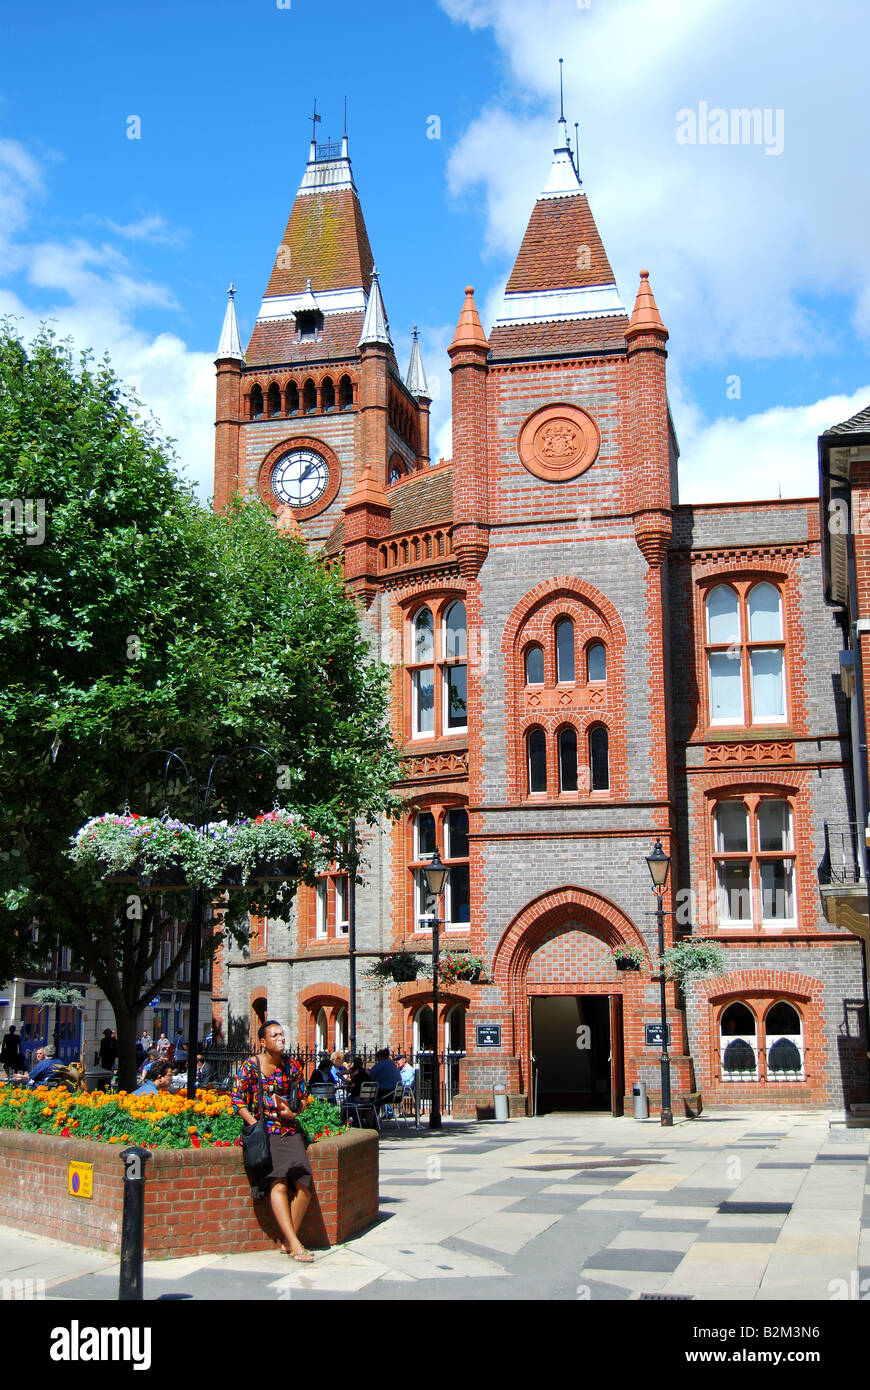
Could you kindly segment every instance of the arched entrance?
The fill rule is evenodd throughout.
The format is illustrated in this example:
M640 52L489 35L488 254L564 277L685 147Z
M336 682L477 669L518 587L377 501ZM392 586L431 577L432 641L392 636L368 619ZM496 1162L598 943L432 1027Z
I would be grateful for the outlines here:
M530 1114L557 1110L604 1110L620 1116L625 1108L624 1014L637 1018L642 1000L642 973L617 970L612 950L619 945L647 948L634 924L617 906L601 896L572 886L540 896L518 914L498 945L493 964L493 974L511 1005L515 1047Z

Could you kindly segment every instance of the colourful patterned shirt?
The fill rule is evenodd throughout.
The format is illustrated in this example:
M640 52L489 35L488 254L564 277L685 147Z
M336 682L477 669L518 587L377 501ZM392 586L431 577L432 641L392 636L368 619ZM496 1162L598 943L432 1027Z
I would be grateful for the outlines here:
M298 1085L300 1102L306 1097L303 1072L299 1064L292 1059L285 1057L281 1066L269 1077L262 1075L261 1079L266 1126L268 1132L280 1135L292 1135L298 1131L294 1123L284 1124L278 1117L276 1096L287 1097L292 1085ZM258 1087L257 1082L258 1062L257 1058L249 1058L241 1067L235 1079L231 1096L232 1107L236 1113L244 1105L254 1117L258 1119Z

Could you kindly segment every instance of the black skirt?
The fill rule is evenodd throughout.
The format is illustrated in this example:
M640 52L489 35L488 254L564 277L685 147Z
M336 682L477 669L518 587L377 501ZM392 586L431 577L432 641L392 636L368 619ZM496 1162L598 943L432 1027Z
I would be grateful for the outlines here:
M287 1180L309 1189L312 1185L312 1175L301 1133L283 1135L270 1133L269 1137L272 1160L272 1170L258 1180L258 1186L265 1187L277 1180Z

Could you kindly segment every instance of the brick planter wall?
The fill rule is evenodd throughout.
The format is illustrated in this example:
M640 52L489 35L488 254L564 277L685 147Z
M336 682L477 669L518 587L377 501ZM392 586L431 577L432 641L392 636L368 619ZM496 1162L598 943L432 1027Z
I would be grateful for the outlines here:
M58 1240L113 1251L120 1250L124 1171L120 1146L0 1129L0 1222ZM146 1167L145 1258L163 1258L206 1253L231 1253L268 1250L280 1240L267 1200L253 1203L238 1148L204 1148L197 1150L154 1150ZM317 1142L307 1150L313 1176L313 1195L299 1235L305 1244L315 1249L341 1243L372 1224L378 1216L378 1140L375 1132L356 1130ZM68 1165L74 1160L93 1164L93 1198L77 1198L68 1193Z

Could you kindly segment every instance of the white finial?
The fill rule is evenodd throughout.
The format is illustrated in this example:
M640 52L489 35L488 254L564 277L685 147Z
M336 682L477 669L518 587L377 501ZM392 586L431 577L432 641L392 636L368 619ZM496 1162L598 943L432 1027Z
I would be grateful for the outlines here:
M217 351L217 359L234 359L245 363L244 355L242 351L237 317L234 302L235 288L232 282L227 292L228 298L221 334Z

